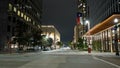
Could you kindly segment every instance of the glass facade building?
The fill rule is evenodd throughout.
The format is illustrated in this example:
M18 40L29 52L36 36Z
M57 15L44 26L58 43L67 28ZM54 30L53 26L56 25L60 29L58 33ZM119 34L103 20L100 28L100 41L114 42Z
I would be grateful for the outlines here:
M89 18L91 23L91 27L92 27L97 24L108 18L110 16L114 14L116 14L120 13L120 0L87 0L87 3L89 7Z
M92 46L93 50L97 50L107 52L111 52L120 51L120 0L87 0L87 1L89 8L89 15L90 23L92 28L86 33L87 36L91 36L92 40ZM117 23L114 22L115 19L118 19Z

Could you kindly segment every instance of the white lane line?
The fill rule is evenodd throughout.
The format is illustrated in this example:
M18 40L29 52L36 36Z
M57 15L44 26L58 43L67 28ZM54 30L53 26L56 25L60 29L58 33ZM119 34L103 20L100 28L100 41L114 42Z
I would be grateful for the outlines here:
M120 66L112 63L104 60L102 59L96 58L98 57L93 56L93 59L101 61L111 65L116 67L119 68L120 68Z

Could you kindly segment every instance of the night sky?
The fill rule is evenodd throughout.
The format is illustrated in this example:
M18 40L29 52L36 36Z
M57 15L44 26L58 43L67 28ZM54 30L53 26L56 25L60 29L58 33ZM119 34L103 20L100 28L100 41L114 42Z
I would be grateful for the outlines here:
M75 0L43 0L43 11L42 20L42 24L47 25L54 25L60 33L61 35L61 41L65 43L69 41L73 40L74 28L74 27L76 23L76 14L77 10L75 9L77 9Z

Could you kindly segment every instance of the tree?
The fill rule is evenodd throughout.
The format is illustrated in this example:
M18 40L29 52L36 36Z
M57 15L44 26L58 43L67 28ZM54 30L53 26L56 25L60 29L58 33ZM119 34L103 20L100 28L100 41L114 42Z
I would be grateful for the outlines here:
M46 35L42 35L41 44L41 49L44 50L45 50L48 44L47 40Z
M26 28L27 26L28 25L23 22L19 20L17 20L16 27L15 33L16 31L15 36L14 40L15 38L14 42L16 43L17 41L18 45L18 51L22 51L23 50L23 46L26 45L25 32L26 34L27 30ZM22 46L21 47L21 45L22 45Z
M69 41L68 44L70 47L72 45L72 41Z
M94 41L93 42L93 47L92 45L93 50L100 51L101 51L101 44L100 40L96 40Z
M49 48L50 46L50 49L53 43L53 39L52 38L48 38L47 40Z
M81 38L79 38L77 44L77 48L79 49L83 49L84 48L83 39Z
M24 46L31 46L35 47L37 44L37 46L41 44L41 40L40 42L41 38L41 30L38 29L33 27L33 29L31 30L29 30L29 25L19 20L17 20L16 28L15 32L16 30L15 38L16 36L15 41L16 42L18 43L18 49L21 50L22 50ZM21 46L22 44L22 48Z
M32 32L33 32L32 36L33 40L32 39L33 45L34 46L36 46L37 44L37 46L41 44L41 38L42 40L41 31L37 30L33 30Z
M61 47L63 46L63 43L59 41L57 43L55 43Z
M84 39L80 38L79 37L77 44L77 48L80 50L88 49L86 48L88 47L86 43L82 43L84 42Z
M74 50L74 46L72 41L69 41L68 44L72 50L73 48Z

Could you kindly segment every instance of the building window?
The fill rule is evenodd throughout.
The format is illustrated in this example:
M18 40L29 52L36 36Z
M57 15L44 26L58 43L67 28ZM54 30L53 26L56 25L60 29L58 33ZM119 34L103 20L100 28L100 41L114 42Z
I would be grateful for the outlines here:
M18 9L17 15L20 16L20 11Z
M29 17L29 22L31 22L31 19Z
M21 17L25 16L24 15L21 11Z
M6 40L9 40L9 36L5 37L8 39Z
M12 4L9 3L9 11L12 11Z
M10 32L11 27L9 26L11 25L7 25L7 32Z
M18 11L17 10L15 6L14 8L14 12Z
M35 21L33 21L33 25L35 25Z
M11 21L12 21L12 17L10 16L8 16L8 20Z
M15 32L15 27L13 27L12 30L12 36L16 35L15 34L14 30Z
M26 15L24 15L24 19L26 20Z
M27 17L27 21L29 21L29 17Z
M38 28L40 28L40 25L38 25Z
M19 0L14 0L14 4L17 4L17 1Z
M13 23L17 22L16 21L16 17L13 17Z

